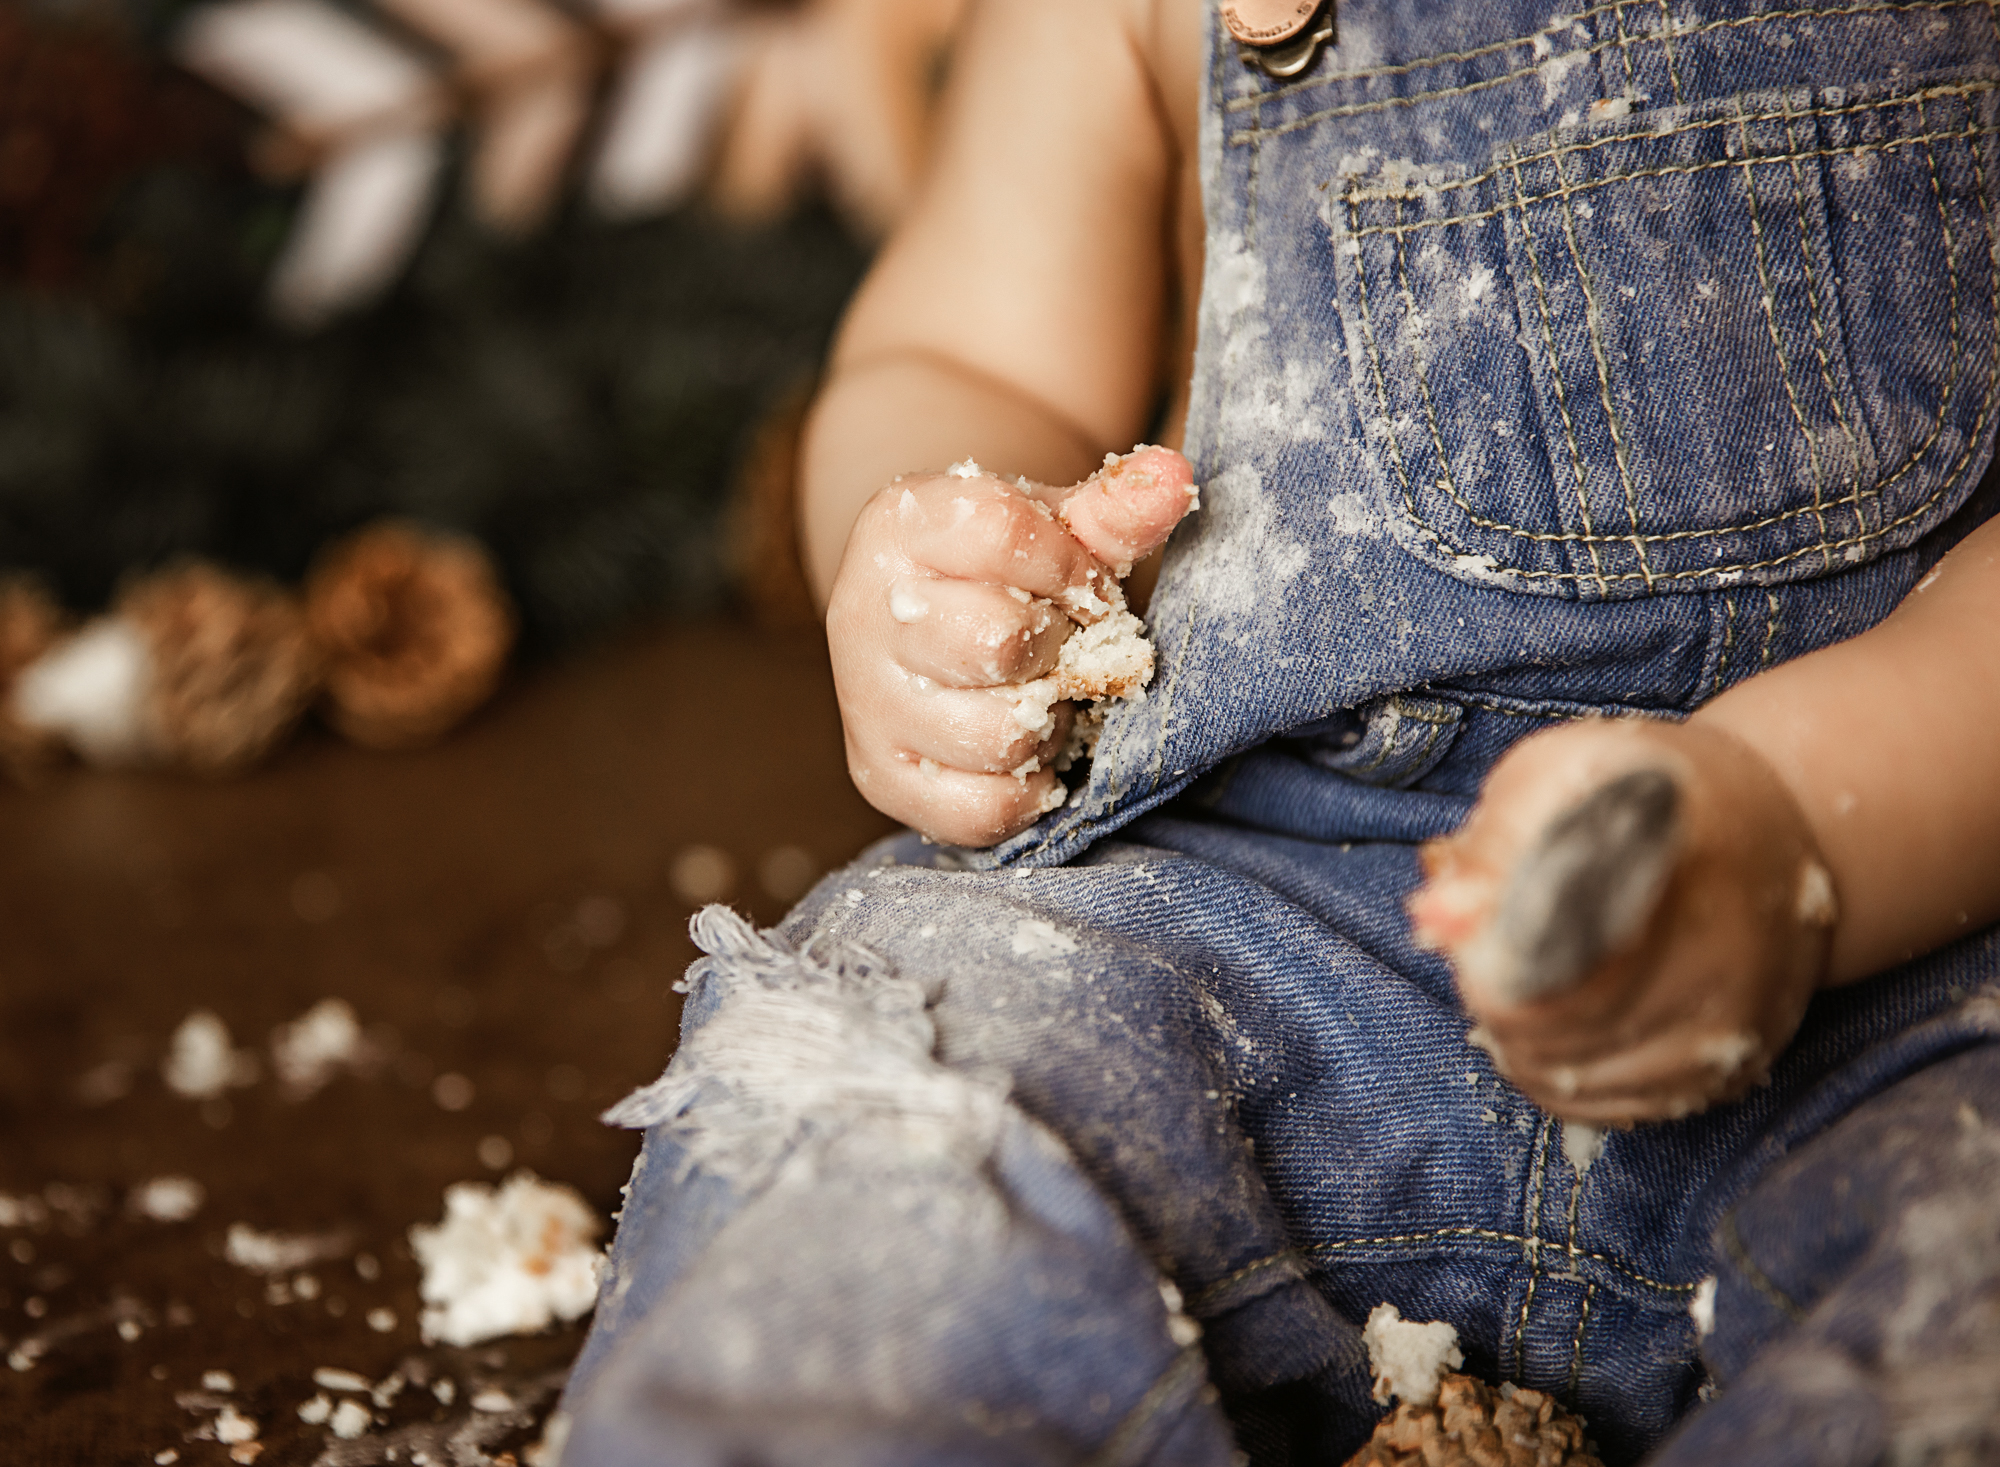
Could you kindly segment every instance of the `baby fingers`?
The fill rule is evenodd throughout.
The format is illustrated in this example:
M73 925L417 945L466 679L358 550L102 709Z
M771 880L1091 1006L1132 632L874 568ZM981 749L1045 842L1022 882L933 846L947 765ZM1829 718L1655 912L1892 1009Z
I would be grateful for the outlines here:
M1074 536L1121 577L1129 573L1132 565L1163 544L1178 522L1199 503L1189 462L1175 451L1143 445L1127 455L1110 457L1103 468L1065 494L1059 514Z
M903 668L948 687L969 688L1030 681L1049 674L1073 625L1052 603L1016 588L959 580L907 577L896 581L888 592L888 605L895 627L891 651Z
M1067 732L1070 709L1034 694L1050 685L1036 683L1019 692L1006 688L952 688L913 674L890 696L892 705L883 726L896 731L882 752L903 762L929 760L968 772L1014 775L1049 762Z
M1774 1047L1752 1028L1678 1026L1600 1057L1571 1064L1526 1056L1518 1046L1496 1044L1487 1032L1475 1031L1508 1079L1545 1109L1571 1120L1624 1125L1642 1121L1678 1119L1744 1093L1767 1073Z
M1017 833L1063 803L1066 791L1054 773L1045 769L1022 777L974 773L923 760L853 770L857 785L875 807L937 842L975 848L989 847Z
M1036 596L1056 601L1080 620L1092 621L1109 609L1107 589L1114 577L1071 534L1050 506L988 474L969 478L946 474L905 481L891 507L896 544L909 562L940 577L1020 588Z

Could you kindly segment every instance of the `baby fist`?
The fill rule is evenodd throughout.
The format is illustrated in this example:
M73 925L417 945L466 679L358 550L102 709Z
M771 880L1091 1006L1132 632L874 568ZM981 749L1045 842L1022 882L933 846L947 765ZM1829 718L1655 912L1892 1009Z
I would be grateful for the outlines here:
M1426 883L1407 903L1418 943L1449 955L1479 1043L1505 1076L1543 1107L1570 1120L1612 1125L1684 1116L1740 1095L1761 1080L1796 1029L1823 975L1837 909L1831 880L1796 802L1764 760L1736 738L1695 723L1593 719L1545 731L1521 742L1494 767L1472 816L1458 832L1423 848Z

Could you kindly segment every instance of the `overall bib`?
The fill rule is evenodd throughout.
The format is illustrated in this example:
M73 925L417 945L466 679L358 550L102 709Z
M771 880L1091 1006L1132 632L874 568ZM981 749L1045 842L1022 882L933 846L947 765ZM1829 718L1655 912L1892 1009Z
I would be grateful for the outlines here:
M1853 1462L1987 1428L1905 1399L1915 1365L2000 1360L1999 936L1990 931L1817 1001L1765 1087L1697 1117L1597 1137L1538 1111L1469 1046L1448 969L1407 940L1416 845L1462 820L1492 761L1524 733L1589 712L1679 717L1742 678L1875 624L1991 506L1979 488L2000 407L1996 15L1986 0L1771 6L1612 0L1551 19L1545 4L1342 0L1336 42L1304 75L1277 81L1215 44L1201 131L1208 246L1188 443L1204 508L1176 534L1148 619L1160 655L1149 697L1113 711L1086 780L1063 809L991 853L949 853L893 841L824 883L773 933L704 912L679 1054L613 1116L648 1129L587 1350L568 1394L571 1463L1114 1463L1340 1462L1377 1418L1356 1326L1378 1302L1457 1326L1469 1371L1551 1391L1584 1415L1607 1461L1636 1461L1706 1396L1671 1460Z

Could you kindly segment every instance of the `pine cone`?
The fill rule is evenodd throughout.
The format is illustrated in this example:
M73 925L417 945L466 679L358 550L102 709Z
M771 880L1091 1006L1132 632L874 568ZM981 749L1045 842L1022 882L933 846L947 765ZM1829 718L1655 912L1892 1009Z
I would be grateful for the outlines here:
M317 683L317 660L295 598L266 583L239 578L211 565L194 563L142 578L121 595L113 613L138 629L149 647L152 665L145 695L145 722L152 755L161 761L201 773L218 774L246 767L268 752L293 726L309 704Z
M1379 1424L1371 1440L1347 1462L1347 1467L1602 1467L1584 1436L1582 1422L1542 1392L1504 1384L1498 1390L1470 1377L1453 1373L1443 1376L1435 1406L1413 1406L1405 1402Z
M373 748L405 748L436 741L488 698L496 687L514 639L514 616L485 552L470 539L428 532L405 523L385 522L360 531L327 554L315 568L306 588L306 619L325 664L325 716L354 742Z
M0 579L0 766L23 780L58 753L62 742L53 733L24 724L13 712L12 694L16 676L54 643L62 627L63 614L37 583L23 579Z

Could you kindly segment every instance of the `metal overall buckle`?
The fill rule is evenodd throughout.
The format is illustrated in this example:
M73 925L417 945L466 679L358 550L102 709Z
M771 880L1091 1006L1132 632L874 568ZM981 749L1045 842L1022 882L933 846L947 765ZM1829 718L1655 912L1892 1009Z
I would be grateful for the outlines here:
M1245 65L1257 67L1273 78L1287 79L1301 74L1314 64L1323 46L1334 44L1336 33L1336 0L1224 0L1221 11L1225 25L1238 46L1239 57Z

